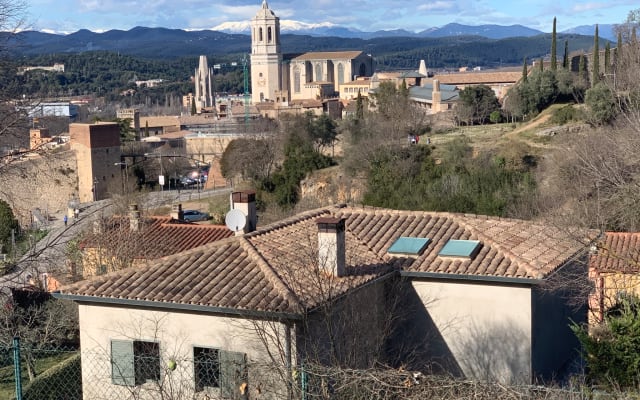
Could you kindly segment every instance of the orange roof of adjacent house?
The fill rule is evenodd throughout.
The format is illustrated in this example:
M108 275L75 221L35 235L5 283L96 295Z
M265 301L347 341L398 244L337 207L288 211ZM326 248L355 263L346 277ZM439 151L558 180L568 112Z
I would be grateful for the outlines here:
M522 284L543 279L584 249L583 243L573 239L575 233L526 221L459 214L348 207L327 207L303 213L248 234L219 241L160 259L142 268L128 269L97 277L62 288L62 295L94 301L142 301L162 304L167 307L202 307L208 310L236 310L298 314L374 280L387 278L394 271L420 276L484 280L510 278ZM346 275L339 277L331 275L318 268L318 231L316 220L321 217L346 218ZM422 254L415 257L395 256L388 253L388 248L400 237L430 238L430 242ZM472 258L446 257L437 255L450 239L475 240L480 241L480 250Z
M597 252L591 255L589 262L589 267L596 269L601 272L636 272L640 271L640 233L612 232L606 232L603 237L597 244Z

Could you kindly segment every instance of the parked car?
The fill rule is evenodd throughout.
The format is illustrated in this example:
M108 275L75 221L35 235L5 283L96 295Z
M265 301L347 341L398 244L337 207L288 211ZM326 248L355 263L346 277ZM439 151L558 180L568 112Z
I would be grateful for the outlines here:
M195 210L184 210L184 217L183 217L185 221L193 222L198 221L205 221L211 219L211 217L209 213L205 213Z

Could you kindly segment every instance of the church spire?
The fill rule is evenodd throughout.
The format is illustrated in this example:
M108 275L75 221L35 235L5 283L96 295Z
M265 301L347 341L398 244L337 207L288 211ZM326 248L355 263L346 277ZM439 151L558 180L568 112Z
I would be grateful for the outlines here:
M263 0L262 3L262 9L267 9L269 8L266 0Z

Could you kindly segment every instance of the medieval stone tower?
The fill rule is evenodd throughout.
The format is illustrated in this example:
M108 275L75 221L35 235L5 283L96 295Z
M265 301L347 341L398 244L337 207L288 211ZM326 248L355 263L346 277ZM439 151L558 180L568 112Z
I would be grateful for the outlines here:
M282 55L280 47L280 23L279 18L269 8L266 0L263 0L261 8L251 22L252 49L251 56L251 82L252 102L255 104L260 102L269 100L274 101L277 99L282 88L282 75L281 71L282 61Z

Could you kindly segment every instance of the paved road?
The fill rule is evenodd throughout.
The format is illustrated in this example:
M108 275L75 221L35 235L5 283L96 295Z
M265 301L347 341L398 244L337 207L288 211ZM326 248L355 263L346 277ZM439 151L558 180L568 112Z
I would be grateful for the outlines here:
M26 254L19 260L14 271L0 278L0 293L7 293L10 287L24 287L39 280L42 285L43 274L50 272L54 273L67 270L66 265L68 242L91 228L92 221L103 217L113 215L114 207L110 199L94 202L81 204L78 219L70 218L66 227L63 221L63 214L55 215L46 227L48 234L41 240ZM192 190L155 192L149 193L146 202L151 208L173 203L206 198L224 193L229 193L232 189L226 188L202 191Z

